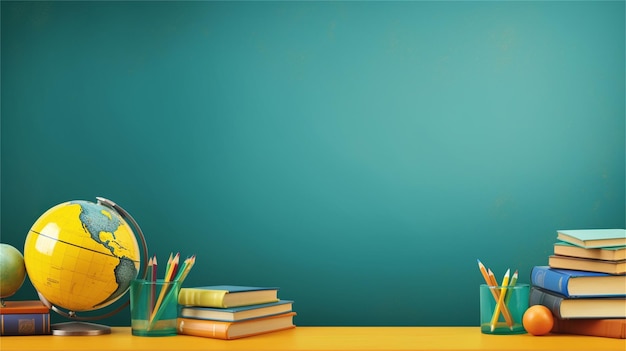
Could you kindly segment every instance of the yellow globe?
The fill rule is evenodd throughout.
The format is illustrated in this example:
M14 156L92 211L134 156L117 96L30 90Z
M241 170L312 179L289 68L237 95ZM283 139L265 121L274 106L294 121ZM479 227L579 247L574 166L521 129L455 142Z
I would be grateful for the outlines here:
M131 281L137 277L140 263L140 253L136 237L127 222L113 208L86 201L70 201L53 207L39 217L30 230L25 241L24 258L27 273L35 289L51 304L74 312L95 310L110 305L124 295L128 289Z

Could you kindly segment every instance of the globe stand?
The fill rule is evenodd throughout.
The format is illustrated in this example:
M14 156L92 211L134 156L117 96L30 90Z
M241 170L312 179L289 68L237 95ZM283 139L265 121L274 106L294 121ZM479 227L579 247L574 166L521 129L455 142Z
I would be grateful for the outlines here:
M51 325L52 335L67 336L88 336L110 334L111 332L111 328L105 325L97 324L93 323L76 321L70 322L58 323Z

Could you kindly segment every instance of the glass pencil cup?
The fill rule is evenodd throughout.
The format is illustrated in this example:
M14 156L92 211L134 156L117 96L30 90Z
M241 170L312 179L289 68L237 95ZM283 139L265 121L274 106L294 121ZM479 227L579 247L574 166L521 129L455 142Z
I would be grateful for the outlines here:
M514 286L489 286L485 284L480 284L480 320L481 332L485 334L497 334L506 335L527 333L522 324L523 313L529 308L529 294L530 288L529 284L517 284Z
M132 335L143 336L171 336L177 334L176 321L178 310L178 293L180 286L179 282L166 282L161 279L154 282L146 280L136 279L131 282L130 291L131 327Z

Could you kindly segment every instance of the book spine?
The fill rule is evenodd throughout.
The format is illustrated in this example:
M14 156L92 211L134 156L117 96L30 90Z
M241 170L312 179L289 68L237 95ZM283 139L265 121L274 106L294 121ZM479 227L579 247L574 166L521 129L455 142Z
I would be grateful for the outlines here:
M550 309L553 315L558 318L562 318L560 309L563 297L552 295L545 292L534 286L531 286L529 297L529 306L538 305L542 305Z
M556 318L552 331L555 333L579 335L594 336L621 339L626 339L626 319L560 319Z
M0 315L0 335L5 336L32 335L45 335L51 333L50 322L50 313L34 313L32 314L4 314Z
M227 322L204 320L198 320L186 318L177 318L177 328L178 334L211 338L224 339L229 339L228 332L231 323Z
M534 266L531 272L531 284L558 293L567 297L570 297L568 287L570 276L556 271L552 270L545 266Z
M178 303L182 305L193 306L209 307L220 308L225 308L224 302L224 298L227 292L223 291L211 290L187 289L181 289L179 292Z

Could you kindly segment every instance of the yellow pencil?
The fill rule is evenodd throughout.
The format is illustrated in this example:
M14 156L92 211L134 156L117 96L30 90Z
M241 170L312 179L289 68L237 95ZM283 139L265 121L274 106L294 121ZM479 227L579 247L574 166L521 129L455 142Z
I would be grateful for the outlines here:
M509 284L509 287L515 287L516 283L518 279L518 270L516 270L513 274L511 278L511 280ZM504 304L505 302L505 306L508 306L508 303L511 297L512 292L509 288L506 294Z
M495 282L495 277L490 269L488 271L481 261L477 259L479 267L481 273L487 285L491 287L497 286L497 282ZM502 313L506 321L510 328L514 327L513 326L513 321L507 306L505 305L502 309ZM499 293L497 289L489 288L493 296L495 301L499 301Z
M501 285L502 286L498 301L495 308L491 322L491 331L493 332L495 329L496 324L501 310L504 303L504 299L506 294L507 287L509 283L510 271L510 269L507 269ZM511 327L512 329L512 326L508 326Z

